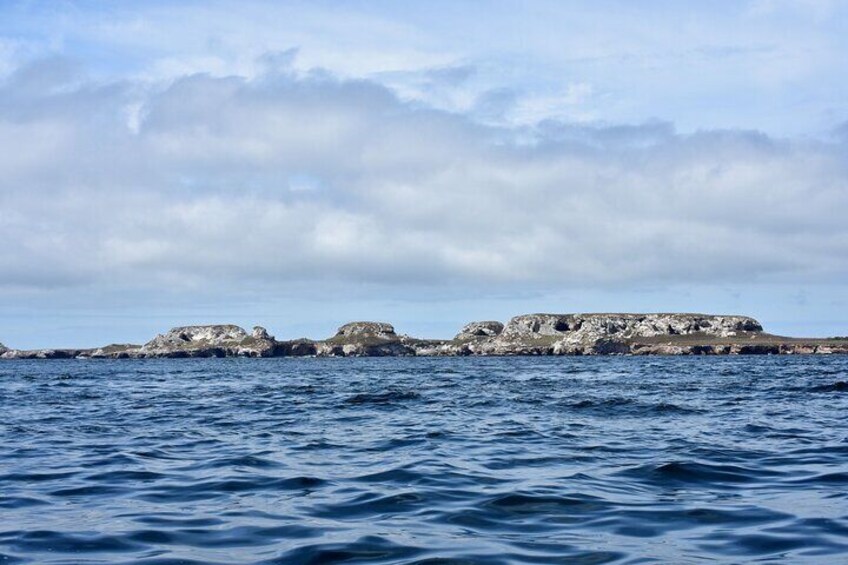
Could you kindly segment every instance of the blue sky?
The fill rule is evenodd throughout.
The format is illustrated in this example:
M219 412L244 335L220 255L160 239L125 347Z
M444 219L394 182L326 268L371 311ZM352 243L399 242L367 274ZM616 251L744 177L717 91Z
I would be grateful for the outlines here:
M465 321L539 311L696 311L753 314L774 332L807 335L848 334L848 34L848 4L822 0L759 0L709 3L653 2L4 2L0 7L0 286L0 342L19 347L97 345L110 340L141 342L174 324L228 322L265 325L279 337L322 336L349 319L379 318L415 335L450 336Z

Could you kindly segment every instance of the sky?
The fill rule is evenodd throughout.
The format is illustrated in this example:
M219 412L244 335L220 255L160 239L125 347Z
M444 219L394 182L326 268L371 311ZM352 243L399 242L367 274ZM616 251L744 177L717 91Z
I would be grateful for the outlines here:
M11 347L88 347L113 342L142 343L175 325L209 323L261 324L279 338L327 337L348 320L391 321L400 332L423 337L451 337L465 322L536 312L686 311L753 315L775 334L810 336L848 335L848 3L835 0L762 0L698 3L652 0L363 2L160 1L126 2L4 0L0 5L0 341Z

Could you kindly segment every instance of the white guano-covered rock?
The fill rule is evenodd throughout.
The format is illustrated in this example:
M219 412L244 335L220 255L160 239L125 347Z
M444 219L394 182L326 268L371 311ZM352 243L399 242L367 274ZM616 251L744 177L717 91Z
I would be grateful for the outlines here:
M359 321L345 324L339 328L336 334L336 338L369 338L374 337L388 339L398 339L394 328L391 324L382 322L367 322Z
M189 326L176 327L165 333L159 335L136 351L128 352L129 356L140 357L221 357L226 356L265 357L273 355L276 349L276 343L261 327L250 336L242 327L229 324L219 325Z
M625 353L627 340L660 336L677 336L697 334L721 338L734 336L739 332L762 332L762 326L750 317L695 314L529 314L512 318L498 337L494 339L489 349L495 352L510 350L520 350L530 345L539 348L549 347L552 354L592 354Z
M246 331L239 326L228 324L220 325L186 326L173 328L164 334L160 334L143 346L147 349L153 349L171 347L183 347L194 344L213 345L220 345L228 342L241 341L248 337Z
M455 337L454 340L465 340L482 338L495 337L501 334L505 325L497 321L476 321L465 325Z
M534 336L557 336L574 335L585 336L593 339L612 336L620 338L641 337L650 337L660 335L686 335L696 333L725 337L734 335L738 331L758 332L763 330L761 326L755 319L749 317L694 314L532 314L513 317L508 323L500 335L505 338L516 338Z
M260 326L254 326L251 335L252 338L260 340L269 340L274 339L267 331L264 327Z

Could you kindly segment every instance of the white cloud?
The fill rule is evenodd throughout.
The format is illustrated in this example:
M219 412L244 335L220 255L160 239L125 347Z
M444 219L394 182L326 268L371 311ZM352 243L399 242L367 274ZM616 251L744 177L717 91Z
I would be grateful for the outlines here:
M403 98L457 113L476 113L490 122L532 125L537 119L599 120L630 123L656 118L675 122L681 131L690 132L703 128L752 128L778 135L821 134L835 121L844 120L848 111L844 95L848 73L846 4L829 0L769 0L747 3L705 3L695 6L671 3L645 5L617 0L591 3L507 1L484 6L471 2L432 2L415 7L405 3L358 3L272 2L265 0L191 2L96 4L69 1L47 6L29 2L0 2L0 77L4 63L4 45L14 47L5 67L39 54L61 54L85 60L99 77L168 81L196 73L253 77L267 69L266 53L297 52L287 64L298 73L322 67L337 77L371 80L390 86ZM473 77L461 74L473 68Z
M568 84L563 91L552 94L525 96L517 105L511 116L514 124L533 124L546 119L580 122L588 122L597 120L598 116L591 109L590 103L594 90L591 84L581 82Z
M821 21L833 15L839 5L839 0L752 0L749 4L747 11L749 15L760 17L765 16L771 16L782 13L789 13L796 17L800 15L817 21Z
M845 142L795 142L744 131L708 131L682 136L666 123L606 127L546 122L533 127L486 127L467 117L404 102L375 82L341 80L327 73L272 73L251 78L187 76L160 90L136 83L97 84L55 61L19 71L0 88L0 284L7 289L84 285L103 289L176 287L226 290L259 283L280 289L291 281L373 283L407 287L480 284L483 292L506 288L773 281L845 282L848 269L848 167Z

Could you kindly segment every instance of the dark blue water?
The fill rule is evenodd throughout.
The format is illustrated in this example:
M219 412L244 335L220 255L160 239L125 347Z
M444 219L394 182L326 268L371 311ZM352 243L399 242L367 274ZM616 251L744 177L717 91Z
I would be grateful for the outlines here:
M741 357L737 358L267 359L1 362L0 371L0 563L597 563L740 563L745 561L848 564L848 357Z

